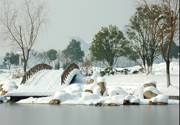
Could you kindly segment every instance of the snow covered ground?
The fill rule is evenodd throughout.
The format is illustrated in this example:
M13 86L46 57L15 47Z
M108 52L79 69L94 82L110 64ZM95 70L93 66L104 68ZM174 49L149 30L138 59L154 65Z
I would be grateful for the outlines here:
M136 74L127 74L129 75L117 74L108 76L104 76L103 80L104 79L106 83L107 92L109 96L101 96L98 92L98 87L93 85L88 85L83 82L85 80L79 76L77 83L69 86L65 85L61 86L61 75L64 70L44 70L37 73L31 78L27 82L25 85L20 85L21 78L17 79L12 79L12 72L11 74L7 71L1 71L0 76L0 84L6 84L10 83L15 82L18 87L18 89L8 92L8 94L19 95L45 95L49 95L49 97L39 98L30 98L22 100L17 103L48 103L52 99L60 99L62 104L85 104L89 105L91 104L95 104L99 102L104 103L111 103L122 104L125 98L131 99L132 102L138 102L141 104L147 104L149 100L142 99L141 97L137 97L137 95L131 95L139 92L140 88L146 83L155 82L157 86L157 88L163 96L158 97L152 100L167 100L167 97L168 96L179 96L179 62L171 62L171 86L167 88L166 84L165 63L154 64L153 68L153 72L150 76L142 73ZM179 101L168 100L169 104L175 104L179 102ZM93 93L85 92L85 89L92 89ZM133 67L129 67L130 70L134 70L138 68L138 66Z

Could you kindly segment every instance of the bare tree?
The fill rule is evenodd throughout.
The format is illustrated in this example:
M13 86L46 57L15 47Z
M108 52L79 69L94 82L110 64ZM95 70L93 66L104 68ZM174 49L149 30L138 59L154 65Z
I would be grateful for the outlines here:
M171 84L170 79L170 63L171 59L170 54L172 47L173 42L174 42L176 37L176 33L178 33L179 29L179 0L161 0L159 4L159 5L162 9L161 14L162 12L161 17L160 15L158 19L159 21L158 25L159 31L159 35L158 35L160 42L160 47L162 55L163 58L166 63L166 67L167 81L167 86L168 88ZM149 11L152 12L152 10L149 4L144 0L145 4L149 7ZM178 34L177 36L179 36Z
M161 47L162 56L165 62L166 62L166 66L167 82L167 86L169 86L171 85L170 78L170 54L172 47L173 42L175 39L175 35L178 30L179 22L178 24L179 16L179 0L163 0L163 2L161 6L164 8L163 19L163 20L160 27L161 29L160 36L161 44L160 48Z
M16 4L9 0L2 0L0 6L1 11L0 22L1 23L3 27L3 31L6 33L7 37L13 45L17 46L21 50L23 58L23 67L24 73L26 73L28 60L29 60L30 50L31 52L32 48L37 40L37 38L39 34L40 29L42 25L45 21L45 6L44 2L38 3L33 3L37 1L27 0L22 0L22 4L18 3L19 1Z
M130 58L133 59L134 59L138 58L142 60L142 65L146 73L148 74L152 72L152 67L154 60L159 54L158 49L159 51L159 42L157 38L158 32L157 23L156 18L159 17L160 13L159 8L157 5L152 5L152 13L149 12L147 7L143 5L140 6L136 8L136 13L132 16L130 20L130 24L128 26L127 33L130 43L130 48L132 51L130 54Z

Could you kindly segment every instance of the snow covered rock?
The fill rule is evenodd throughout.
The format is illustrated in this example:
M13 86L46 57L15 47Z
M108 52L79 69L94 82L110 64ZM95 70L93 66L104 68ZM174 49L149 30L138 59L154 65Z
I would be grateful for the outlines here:
M123 104L126 105L139 105L140 103L140 102L139 98L136 97L132 95L127 95L124 99Z
M109 88L108 87L107 92L109 96L121 95L123 97L127 95L128 93L120 87L112 87L114 88Z
M160 91L156 88L152 86L144 88L144 92L151 91L151 92L156 94L160 94Z
M3 90L2 86L4 85L2 84L0 84L0 96L2 96L6 94L7 92Z
M86 84L83 89L83 91L88 90L93 90L96 85L92 84Z
M97 80L97 85L99 86L100 92L100 93L102 96L106 94L105 91L106 93L106 85L105 81L103 77L98 77Z
M61 95L65 93L64 91L59 92L61 91L56 91L53 96L53 99L58 99L62 96Z
M161 93L160 92L156 87L156 84L152 83L147 83L149 84L144 84L144 90L143 95L145 99L151 99L151 98L156 96Z
M100 87L99 86L95 86L93 89L93 94L95 94L101 96L100 89Z
M49 104L54 105L58 105L62 102L58 99L52 99L49 103Z
M140 99L144 99L143 92L144 94L144 87L142 86L140 87L139 87L134 91L134 95L138 97Z
M11 81L6 82L8 83L3 84L2 89L3 87L3 90L8 92L14 90L18 88L18 87L15 82Z
M168 104L168 101L169 97L165 95L160 94L160 95L157 96L150 99L150 104Z
M98 95L87 92L82 92L81 100L96 100L100 98L100 96Z
M120 105L119 101L109 96L104 96L106 97L101 97L98 101L95 106L119 106Z
M18 87L15 82L11 81L6 81L5 83L0 85L0 94L1 96L4 95L9 92L14 90L18 88Z
M70 100L68 99L73 99L73 96L70 94L65 92L61 92L58 91L56 92L55 93L53 96L53 99L55 99L63 101Z
M94 79L87 79L86 82L87 84L91 84L94 83Z
M83 91L82 90L82 89L80 84L72 84L70 85L65 87L64 90L65 91L68 93L75 93Z
M105 79L102 77L97 77L97 84L103 82L105 82Z

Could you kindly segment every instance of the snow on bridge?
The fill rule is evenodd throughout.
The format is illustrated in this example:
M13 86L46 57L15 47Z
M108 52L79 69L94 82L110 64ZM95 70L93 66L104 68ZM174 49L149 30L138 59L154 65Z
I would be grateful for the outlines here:
M57 91L61 89L65 86L71 84L72 80L74 80L74 79L77 75L78 77L79 71L78 67L73 68L74 64L69 66L71 68L68 68L64 70L60 69L61 70L43 70L39 71L33 75L23 84L18 87L18 89L12 91L7 93L6 95L7 97L11 97L14 101L25 98L30 97L42 97L49 96L53 95L55 91ZM62 80L63 82L64 85L62 85ZM69 69L71 70L66 70Z

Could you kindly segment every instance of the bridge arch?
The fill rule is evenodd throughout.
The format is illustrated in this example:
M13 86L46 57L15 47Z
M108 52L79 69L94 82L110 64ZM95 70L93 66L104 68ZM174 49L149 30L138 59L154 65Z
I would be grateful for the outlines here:
M21 84L23 84L36 73L42 70L48 69L49 70L53 69L51 68L53 67L47 64L41 63L43 64L38 64L33 67L27 71L24 75L22 79Z

